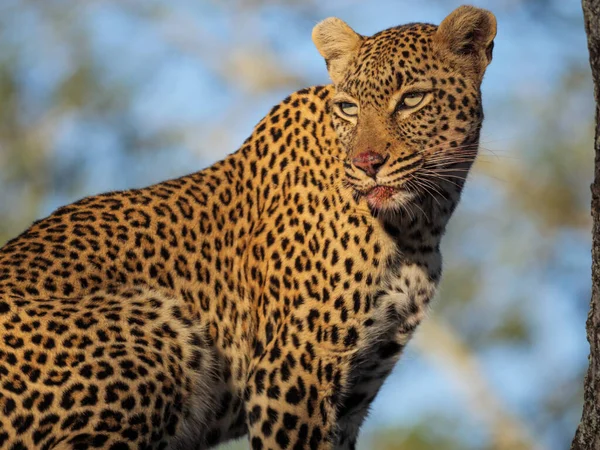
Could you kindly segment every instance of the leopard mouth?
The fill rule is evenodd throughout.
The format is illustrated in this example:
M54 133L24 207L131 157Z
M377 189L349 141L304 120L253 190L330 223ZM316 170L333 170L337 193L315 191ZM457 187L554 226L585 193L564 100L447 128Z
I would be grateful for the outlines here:
M374 210L382 211L387 210L398 210L403 205L407 203L412 197L410 193L401 187L382 185L377 184L364 189L355 189L357 197L366 199L369 206Z
M365 196L369 202L382 202L391 199L401 189L394 187L381 185L377 185L369 189L365 194Z

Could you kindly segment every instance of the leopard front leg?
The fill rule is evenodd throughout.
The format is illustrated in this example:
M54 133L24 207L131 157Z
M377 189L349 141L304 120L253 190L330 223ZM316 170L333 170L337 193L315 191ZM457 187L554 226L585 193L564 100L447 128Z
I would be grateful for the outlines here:
M345 386L349 364L349 356L323 353L308 342L301 342L297 336L292 334L285 339L279 336L254 369L248 383L246 397L247 417L250 445L253 450L282 449L292 449L331 450L339 448L336 444L338 440L337 411Z

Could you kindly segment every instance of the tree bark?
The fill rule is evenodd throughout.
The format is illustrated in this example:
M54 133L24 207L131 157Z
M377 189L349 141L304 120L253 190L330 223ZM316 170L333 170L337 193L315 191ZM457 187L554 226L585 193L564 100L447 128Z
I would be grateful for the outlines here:
M599 96L600 82L600 0L582 0L582 4L593 78L596 107L596 123L594 147L595 151L595 174L593 183L591 187L592 195L591 213L593 218L592 267L592 293L589 312L586 325L588 341L590 345L589 366L584 385L584 403L582 417L571 446L571 450L600 450L600 122L600 100Z

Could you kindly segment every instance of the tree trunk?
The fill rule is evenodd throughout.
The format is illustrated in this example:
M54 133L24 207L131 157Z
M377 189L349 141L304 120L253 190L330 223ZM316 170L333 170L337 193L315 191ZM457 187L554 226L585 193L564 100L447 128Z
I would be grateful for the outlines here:
M582 418L572 443L571 450L600 450L600 122L600 97L600 0L582 0L583 11L594 84L594 92L596 104L595 156L595 177L591 188L592 194L591 210L593 221L592 266L592 293L589 313L586 326L587 330L587 338L590 345L589 368L585 379L584 392L584 402Z

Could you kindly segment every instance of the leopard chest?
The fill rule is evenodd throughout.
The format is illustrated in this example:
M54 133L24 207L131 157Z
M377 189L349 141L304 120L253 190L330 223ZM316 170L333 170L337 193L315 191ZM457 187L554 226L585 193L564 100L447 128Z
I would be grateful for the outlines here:
M400 247L397 240L389 239L389 235L381 234L376 241L382 246L381 255L385 263L377 273L378 283L365 290L364 298L370 298L370 310L354 317L360 324L358 331L360 336L350 364L348 389L339 404L340 429L350 435L357 429L367 413L369 406L401 355L404 348L425 316L439 280L441 258L438 251L408 252L419 245Z
M367 259L359 268L363 273L363 277L346 286L342 286L340 293L346 297L345 305L351 309L349 323L355 325L357 336L354 361L354 372L377 372L372 376L379 376L389 372L399 357L403 349L426 314L436 289L441 273L441 256L437 245L426 239L411 239L409 230L403 235L393 235L375 222L373 236L370 248L371 259ZM361 246L350 251L360 252ZM367 281L374 280L373 284Z

